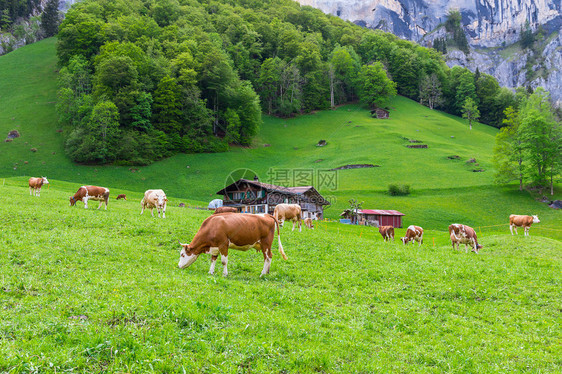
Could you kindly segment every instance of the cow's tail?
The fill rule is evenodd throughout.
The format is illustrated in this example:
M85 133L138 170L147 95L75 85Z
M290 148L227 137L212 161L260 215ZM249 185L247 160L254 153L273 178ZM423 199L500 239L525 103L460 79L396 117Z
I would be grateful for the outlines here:
M276 217L275 216L271 216L274 218L277 230L278 242L279 247L279 251L282 256L284 260L287 260L288 258L285 253L282 245L280 236L279 223Z

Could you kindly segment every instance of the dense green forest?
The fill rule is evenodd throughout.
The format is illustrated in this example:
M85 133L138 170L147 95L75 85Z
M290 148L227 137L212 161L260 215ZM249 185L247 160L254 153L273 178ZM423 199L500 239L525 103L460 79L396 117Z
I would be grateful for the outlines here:
M29 16L40 8L41 2L40 0L0 0L0 30L8 30L12 26L14 22L20 18L25 18Z
M287 116L358 100L370 105L384 106L387 97L397 93L459 116L468 97L479 107L481 122L501 127L504 108L518 104L514 94L507 89L502 89L493 77L457 67L450 69L445 65L441 53L379 31L366 29L289 0L87 0L73 6L59 29L57 51L61 67L58 112L67 138L66 151L74 161L86 163L103 163L114 162L144 164L180 152L214 152L227 150L230 144L250 145L260 125L262 111L276 116Z

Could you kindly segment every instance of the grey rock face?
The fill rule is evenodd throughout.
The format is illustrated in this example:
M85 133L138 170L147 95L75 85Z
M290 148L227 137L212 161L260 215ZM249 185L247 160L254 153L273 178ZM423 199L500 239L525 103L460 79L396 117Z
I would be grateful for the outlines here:
M316 7L327 13L332 14L366 27L385 30L403 38L418 42L423 45L430 45L434 37L443 37L439 30L435 31L446 18L451 9L459 10L462 16L462 22L471 50L468 56L458 50L451 50L446 57L448 66L459 65L464 66L474 71L478 67L480 71L495 76L501 85L512 88L529 85L533 87L542 86L548 90L556 103L562 105L562 1L556 0L371 0L296 0L302 4ZM526 63L532 52L507 47L519 41L521 29L527 21L534 31L539 25L543 26L547 36L551 36L543 52L545 69L528 80ZM538 66L531 66L531 70L541 70Z

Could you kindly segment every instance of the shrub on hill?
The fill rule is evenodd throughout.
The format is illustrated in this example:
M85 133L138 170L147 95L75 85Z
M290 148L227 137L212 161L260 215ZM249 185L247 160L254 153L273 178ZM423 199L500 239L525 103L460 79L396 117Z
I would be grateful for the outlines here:
M400 184L390 184L388 187L388 191L389 195L394 196L405 196L410 194L410 185Z

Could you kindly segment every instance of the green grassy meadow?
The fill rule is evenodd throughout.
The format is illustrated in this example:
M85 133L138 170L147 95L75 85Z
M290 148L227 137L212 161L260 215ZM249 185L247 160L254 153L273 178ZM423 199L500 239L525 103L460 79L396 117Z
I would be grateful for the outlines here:
M57 182L34 198L18 180L8 180L0 189L1 196L10 196L0 204L2 227L0 238L0 372L20 373L29 372L179 372L352 372L465 373L516 372L553 373L562 371L560 307L561 242L535 235L514 237L495 231L479 238L485 248L478 254L453 251L444 232L427 230L423 247L404 246L400 243L384 243L375 229L320 222L314 231L292 232L288 226L282 229L282 242L289 259L283 262L275 244L271 275L259 278L264 259L260 253L229 251L229 278L208 275L209 256L203 255L188 269L177 269L179 247L176 240L189 241L209 211L176 207L179 199L171 197L166 219L151 218L147 212L140 217L139 193L127 191L129 201L110 201L109 210L96 210L93 202L87 211L81 203L69 208L67 197L75 190L71 183Z
M327 217L335 219L353 197L366 202L363 207L374 209L394 209L405 212L404 225L415 224L429 229L444 230L451 222L460 222L475 226L507 225L509 214L538 214L542 222L535 232L541 235L562 239L562 232L554 231L560 219L559 213L536 201L527 192L519 193L515 186L500 187L493 184L492 151L496 129L477 123L471 132L465 121L457 117L431 110L405 98L396 97L391 104L391 117L387 120L374 120L365 109L358 105L346 105L332 111L324 111L289 119L281 119L264 116L264 124L252 148L233 148L230 152L218 154L181 154L145 167L111 166L88 166L73 164L64 154L62 135L56 131L58 127L54 109L56 97L56 72L55 39L51 38L0 57L0 135L16 128L23 136L10 143L0 142L0 178L26 177L44 175L50 179L74 183L75 189L84 184L94 184L109 187L113 194L120 189L142 192L150 188L162 188L171 196L196 201L203 206L218 196L214 193L223 188L230 173L238 169L249 169L257 173L262 181L293 184L310 184L310 177L300 182L292 178L299 170L312 171L314 185L335 204L325 212ZM380 165L374 168L337 171L337 186L322 186L318 175L335 167L363 163ZM414 193L406 197L391 197L386 193L389 183L410 184ZM428 149L408 149L409 139L418 140L428 145ZM287 171L290 180L276 178L278 171ZM329 143L324 147L315 147L321 138ZM562 189L558 185L555 198L562 199ZM479 166L465 162L474 157ZM458 160L447 159L453 155L460 156ZM480 167L484 172L471 172Z
M253 146L219 154L178 155L146 167L74 165L66 156L55 113L56 87L55 39L48 39L0 57L0 135L17 128L22 137L0 145L0 372L18 373L39 372L158 372L297 373L330 372L474 373L509 372L554 373L562 372L561 301L561 215L514 186L493 185L492 150L496 129L478 124L470 131L465 120L423 107L400 96L393 100L390 120L375 120L358 104L288 119L266 117ZM290 260L282 261L275 244L271 275L259 278L264 259L259 253L230 251L229 278L223 278L218 263L215 277L207 274L211 260L203 254L189 269L178 270L179 248L176 240L190 241L209 211L178 207L179 202L204 207L224 185L231 171L248 168L256 172L262 181L278 182L267 172L311 170L314 176L338 166L373 163L380 167L337 171L337 186L319 186L321 192L335 203L325 213L334 220L352 197L365 202L364 208L401 210L405 214L404 225L416 224L425 228L424 245L404 247L400 242L384 243L376 229L318 221L315 231L291 232L289 225L282 229L282 243ZM483 247L479 255L452 250L446 230L453 221L473 226ZM109 210L96 210L97 205L69 207L68 198L83 184L103 185L111 189ZM151 218L149 212L140 217L140 200L146 188L163 188L170 198L166 219ZM512 214L538 214L542 223L533 225L530 237L509 235L508 216ZM51 182L38 198L28 195L27 178L45 174ZM389 183L411 184L413 193L407 197L391 197L386 193ZM409 139L421 141L428 149L408 149ZM115 201L119 193L126 193L129 201ZM328 141L326 147L315 147L320 139ZM559 185L553 198L562 198ZM465 162L474 157L479 166ZM406 229L397 229L397 239ZM458 154L458 161L446 158Z

